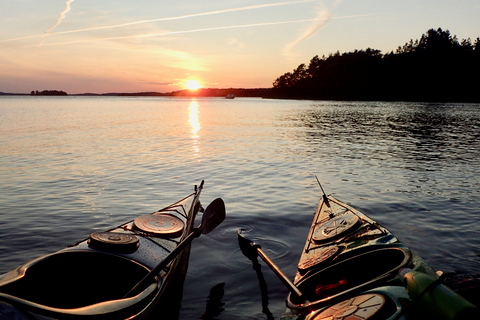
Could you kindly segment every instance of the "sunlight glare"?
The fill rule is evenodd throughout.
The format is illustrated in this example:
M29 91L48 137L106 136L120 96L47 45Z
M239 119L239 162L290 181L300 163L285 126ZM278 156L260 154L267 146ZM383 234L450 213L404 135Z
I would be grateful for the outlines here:
M201 87L200 83L196 80L194 80L190 79L192 80L187 80L186 84L186 88L190 90L196 90L200 88L201 88Z
M189 122L191 126L192 137L193 141L193 145L194 153L196 157L199 157L200 152L199 141L200 136L199 135L200 126L199 117L198 112L199 114L199 105L197 101L196 100L192 100L189 107Z

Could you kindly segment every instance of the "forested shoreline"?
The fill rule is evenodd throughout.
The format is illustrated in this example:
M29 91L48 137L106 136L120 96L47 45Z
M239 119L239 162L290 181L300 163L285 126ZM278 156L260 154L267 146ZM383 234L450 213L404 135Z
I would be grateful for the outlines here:
M383 55L380 50L370 48L341 54L338 52L322 58L316 56L311 59L309 65L301 64L292 72L288 72L277 78L273 84L274 97L282 98L336 100L370 100L397 101L480 102L479 81L480 65L480 37L473 42L469 38L460 41L447 30L439 29L431 29L418 40L412 40L394 51Z

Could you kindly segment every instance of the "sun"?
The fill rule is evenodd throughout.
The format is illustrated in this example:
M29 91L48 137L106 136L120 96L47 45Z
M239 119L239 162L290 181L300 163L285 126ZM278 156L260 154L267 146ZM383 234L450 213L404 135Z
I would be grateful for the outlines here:
M187 89L192 90L196 90L200 88L202 88L201 87L200 83L196 80L187 80L185 85Z

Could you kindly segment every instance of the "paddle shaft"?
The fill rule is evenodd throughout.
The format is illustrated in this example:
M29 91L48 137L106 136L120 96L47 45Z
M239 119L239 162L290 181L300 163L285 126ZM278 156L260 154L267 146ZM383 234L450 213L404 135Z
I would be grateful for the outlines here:
M315 174L315 177L321 189L323 194L323 198L324 202L327 206L327 207L331 209L331 207L329 201L325 192L317 176Z
M295 293L298 297L302 297L302 293L288 278L273 262L262 250L261 248L257 247L256 248L258 254L262 259L272 270L289 289L292 293Z
M173 250L169 253L167 257L163 260L154 268L138 283L123 297L128 298L138 294L145 285L152 282L155 277L164 268L177 256L184 250L186 246L190 244L193 240L201 235L201 230L198 228L193 228L192 232Z
M192 230L192 231L183 241L179 243L177 247L169 253L165 259L163 260L155 267L138 283L123 297L128 298L138 294L143 287L153 281L153 280L159 273L165 267L177 256L183 251L185 247L202 234L207 234L217 227L225 218L225 206L224 202L221 198L217 198L209 204L203 214L201 224ZM203 186L202 182L201 186Z

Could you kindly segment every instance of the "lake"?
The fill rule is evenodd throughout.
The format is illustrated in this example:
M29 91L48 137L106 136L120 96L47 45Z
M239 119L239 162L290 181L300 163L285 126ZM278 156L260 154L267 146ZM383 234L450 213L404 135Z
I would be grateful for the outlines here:
M381 223L437 270L471 275L480 273L480 104L454 104L272 100L252 98L223 99L216 98L120 97L52 97L2 96L0 103L0 273L6 272L31 259L62 248L88 236L92 232L115 226L141 215L155 211L187 195L204 179L205 185L201 198L204 208L216 197L224 198L228 217L217 229L193 242L180 313L180 319L200 319L206 311L207 298L212 288L223 283L224 293L218 319L265 319L258 279L250 261L241 252L237 243L237 229L244 229L250 238L258 242L284 273L292 278L321 194L315 175L319 178L326 192L352 205ZM269 309L276 319L282 316L288 291L263 262L261 262L269 293Z

